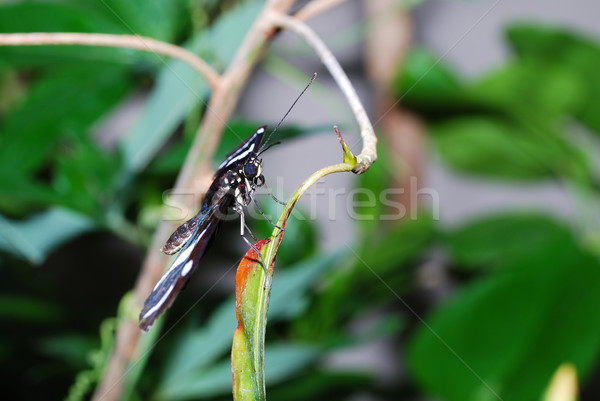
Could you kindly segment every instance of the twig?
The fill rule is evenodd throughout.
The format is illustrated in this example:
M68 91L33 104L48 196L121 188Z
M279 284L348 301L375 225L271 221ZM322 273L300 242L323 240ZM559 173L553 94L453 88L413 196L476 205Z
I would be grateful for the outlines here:
M361 102L353 86L337 60L318 35L307 25L293 17L279 13L272 13L271 20L274 25L288 29L299 35L313 48L336 82L342 92L345 96L361 129L361 136L363 143L363 147L361 152L357 157L358 162L354 172L360 174L367 170L370 166L377 158L376 147L377 139L375 135L373 127Z
M315 0L310 2L300 10L294 14L294 18L301 21L305 21L330 9L342 3L346 2L346 0Z
M191 52L183 48L169 43L146 37L135 35L121 35L86 33L14 33L12 34L0 34L0 46L26 46L49 45L79 45L98 46L117 47L135 49L164 55L176 58L186 63L194 68L205 78L212 90L215 90L218 86L220 78L219 74L203 60Z

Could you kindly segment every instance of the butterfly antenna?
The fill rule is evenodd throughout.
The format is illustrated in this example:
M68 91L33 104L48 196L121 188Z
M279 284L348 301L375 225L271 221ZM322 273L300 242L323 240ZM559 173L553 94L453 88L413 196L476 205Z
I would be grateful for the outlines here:
M277 130L288 115L294 107L298 101L317 77L317 73L315 72L312 76L309 82L306 86L294 101L283 117L276 126L273 130L268 136L266 140L264 141L265 145L262 147L266 146L266 145L271 137Z
M282 141L281 140L277 140L277 141L270 144L265 144L262 149L257 155L258 156L267 151L271 148L282 143Z

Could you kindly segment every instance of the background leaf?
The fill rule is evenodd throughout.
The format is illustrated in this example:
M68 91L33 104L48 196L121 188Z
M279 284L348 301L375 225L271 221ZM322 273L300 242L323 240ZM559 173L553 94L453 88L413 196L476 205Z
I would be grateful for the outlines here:
M5 251L13 253L18 256L23 256L33 264L38 264L42 262L50 251L63 242L93 228L95 224L89 218L74 212L60 208L55 208L21 222L10 221L0 215L0 248Z
M432 129L434 143L444 161L457 170L474 174L522 180L529 180L573 175L578 176L580 172L586 170L582 167L583 161L570 156L577 151L565 149L568 145L555 141L543 139L515 124L489 118L475 117L465 117L448 120L435 125Z
M474 268L482 268L499 266L505 266L511 262L527 256L534 250L540 252L554 244L569 241L571 233L552 218L534 213L508 213L485 217L466 224L455 230L450 230L445 233L444 242L449 251L452 262L459 267Z
M555 369L564 362L571 362L584 377L593 366L600 347L600 322L596 319L588 319L600 305L600 266L597 259L581 251L573 239L566 241L561 237L547 246L533 250L527 259L522 258L519 264L501 274L477 281L456 294L452 300L425 319L429 325L419 327L410 345L409 362L414 377L423 387L447 400L491 400L497 398L496 393L504 399L529 400L538 397L543 391Z
M4 33L27 32L77 32L121 34L133 34L121 20L100 3L88 0L56 1L51 2L37 1L15 2L2 5L2 12L0 12L0 32ZM91 66L98 62L109 62L121 64L131 64L135 59L137 52L123 49L96 47L70 46L10 46L0 48L0 62L20 67L38 67L50 64L65 66L82 63Z
M579 79L581 88L584 92L579 99L579 108L575 111L575 115L596 134L600 134L600 118L595 111L600 107L600 77L594 73L600 63L600 47L596 41L565 30L547 26L521 23L511 25L507 31L507 38L518 56L524 60L536 60L542 67L538 71L560 67L568 71Z
M70 152L68 138L78 143L79 151L86 147L89 154L99 155L94 158L100 162L103 158L102 152L90 139L89 127L114 106L131 89L126 79L127 73L121 66L97 64L94 69L87 66L75 66L68 68L61 68L29 88L26 101L13 111L0 125L1 138L0 155L0 178L5 184L0 189L3 199L2 203L4 208L20 214L32 207L41 205L51 201L89 212L90 207L79 203L76 194L69 193L72 197L50 196L42 191L31 191L33 182L44 182L44 176L51 178L56 173L55 190L69 192L68 186L73 184L73 175L66 172L77 173L73 167L63 167L54 172L53 164L62 154ZM83 160L88 164L78 174L95 173L92 160ZM85 192L80 192L82 201L86 197Z

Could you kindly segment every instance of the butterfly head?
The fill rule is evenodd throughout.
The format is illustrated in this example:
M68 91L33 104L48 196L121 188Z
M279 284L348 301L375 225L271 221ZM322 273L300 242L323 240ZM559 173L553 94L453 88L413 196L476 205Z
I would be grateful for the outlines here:
M244 165L242 169L241 173L248 183L253 187L258 186L262 186L264 183L264 177L262 174L262 159L254 158L250 158Z

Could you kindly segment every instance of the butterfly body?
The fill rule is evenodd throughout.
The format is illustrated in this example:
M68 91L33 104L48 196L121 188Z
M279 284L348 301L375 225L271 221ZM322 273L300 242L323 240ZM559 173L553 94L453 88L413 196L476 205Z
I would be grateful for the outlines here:
M257 159L267 126L262 126L230 153L218 168L198 214L177 228L166 242L161 251L169 255L179 253L171 266L156 285L144 304L140 317L140 327L144 330L148 330L158 316L171 305L177 294L184 288L192 273L214 236L223 216L231 209L239 213L242 219L242 228L244 224L243 215L243 207L250 203L256 187L264 184L264 178L262 174L262 159Z
M186 285L192 272L204 254L222 219L230 208L240 215L241 225L241 234L246 243L256 251L264 268L267 268L260 252L244 235L245 225L243 207L248 205L253 199L253 194L257 187L266 184L262 172L262 160L257 158L261 153L279 142L275 142L266 148L261 147L266 133L266 126L261 126L226 157L217 170L198 214L180 226L171 236L161 250L170 255L179 252L172 264L156 285L146 301L140 314L140 329L147 331L159 315L170 306L176 296ZM296 99L280 121L271 132L265 142L269 140L316 77L314 73L308 84ZM278 228L262 211L256 202L257 209L271 224ZM265 186L266 191L275 201L284 204L273 196Z

